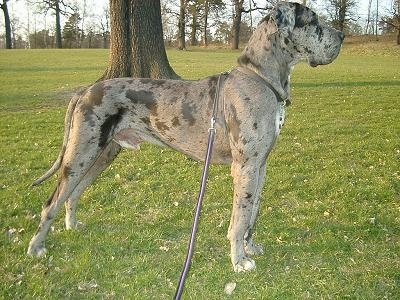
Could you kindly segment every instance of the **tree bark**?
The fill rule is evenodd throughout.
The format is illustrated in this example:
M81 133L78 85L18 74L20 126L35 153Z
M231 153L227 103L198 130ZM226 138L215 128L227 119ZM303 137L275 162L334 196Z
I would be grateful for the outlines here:
M101 35L103 39L103 48L108 48L108 38L110 34L109 29L109 22L110 16L109 7L105 7L103 11L103 15L105 18L105 20L104 21L102 17L100 24L101 28Z
M186 4L186 0L180 0L180 10L178 24L178 49L181 50L186 50L185 35L185 18Z
M210 5L208 0L206 0L204 3L204 21L203 38L203 46L206 47L208 46L208 38L207 34L208 28L208 21L209 9L209 5Z
M6 39L6 49L12 49L12 45L11 28L11 23L8 10L7 4L8 0L3 0L3 2L4 3L0 4L0 8L3 10L5 23Z
M367 16L367 20L365 30L365 34L369 34L370 25L371 19L371 12L372 0L368 0L368 5Z
M192 21L190 27L191 27L190 40L190 44L191 46L195 46L198 44L196 35L197 31L198 24L197 23L197 8L194 8L192 14Z
M62 48L62 42L61 25L61 16L60 18L61 12L59 0L56 0L55 3L56 24L56 47L60 49Z
M161 18L160 0L110 0L110 23L111 27L110 46L110 51L108 67L104 74L99 80L121 77L156 78L179 78L169 64L164 45Z
M332 23L333 27L341 31L345 31L348 27L349 23L349 18L350 20L354 12L352 11L357 5L358 0L327 0L327 11L330 16Z
M400 45L400 0L397 0L393 7L398 7L394 9L395 13L394 18L396 21L396 25L398 26L394 27L397 29L397 45Z
M241 20L243 9L243 4L244 0L234 0L234 16L232 28L232 49L237 49L239 48L240 28Z

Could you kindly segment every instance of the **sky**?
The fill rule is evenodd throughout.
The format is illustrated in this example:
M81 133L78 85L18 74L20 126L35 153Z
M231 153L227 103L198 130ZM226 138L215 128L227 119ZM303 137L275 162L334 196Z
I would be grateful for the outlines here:
M48 17L38 16L34 17L34 7L27 6L25 0L10 0L8 3L11 18L15 17L18 19L17 28L23 28L17 31L21 34L24 34L20 31L27 31L28 17L30 21L30 32L34 31L33 25L39 30L46 28L53 28L54 18L49 12ZM108 0L86 0L89 9L88 10L95 14L101 15L104 9L108 4ZM394 0L372 0L372 8L376 7L376 3L379 2L379 12L384 13L390 7ZM371 0L358 0L359 5L357 11L361 19L366 19L368 3ZM316 8L317 12L323 12L325 0L317 0ZM1 13L0 20L0 31L4 26L4 17ZM261 7L266 2L263 0L257 0ZM83 3L83 0L74 0L78 3ZM254 23L258 23L256 19Z

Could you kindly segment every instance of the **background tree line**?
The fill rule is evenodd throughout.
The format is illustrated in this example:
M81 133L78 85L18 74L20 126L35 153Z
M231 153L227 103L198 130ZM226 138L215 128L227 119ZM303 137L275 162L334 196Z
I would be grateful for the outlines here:
M3 11L4 21L3 32L0 36L0 48L108 48L110 37L110 13L108 1L90 3L86 0L0 0L0 7ZM164 41L167 46L185 49L187 46L217 44L237 49L241 43L245 43L251 34L252 30L263 15L267 14L269 10L278 1L272 0L161 0L161 13ZM398 32L397 40L400 44L400 0L392 0L392 7L383 9L379 5L379 0L368 0L368 12L366 18L358 15L357 9L360 1L354 0L321 0L325 8L325 13L321 16L337 28L353 35L364 34L372 34ZM23 27L20 17L11 15L7 4L18 2L20 3L25 1L30 9L27 13L28 17ZM317 0L302 0L304 4L316 8ZM50 19L52 24L45 24L45 28L38 27L39 20ZM104 6L100 9L94 9L93 5L100 5Z

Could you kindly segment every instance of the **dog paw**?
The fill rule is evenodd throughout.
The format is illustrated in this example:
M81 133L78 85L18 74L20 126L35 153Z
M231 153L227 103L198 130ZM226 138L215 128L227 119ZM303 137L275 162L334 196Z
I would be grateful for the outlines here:
M66 229L69 230L79 230L85 227L85 224L79 221L73 222L75 223L70 223L66 221Z
M234 265L234 271L238 273L240 272L244 272L252 270L256 268L256 264L255 264L254 260L250 259L251 258L244 257L244 258Z
M251 243L246 244L245 249L246 254L249 255L260 255L264 253L264 250L262 246L257 244L255 244L251 242Z
M46 255L47 251L47 249L43 246L32 246L30 245L28 249L27 253L29 256L42 257Z

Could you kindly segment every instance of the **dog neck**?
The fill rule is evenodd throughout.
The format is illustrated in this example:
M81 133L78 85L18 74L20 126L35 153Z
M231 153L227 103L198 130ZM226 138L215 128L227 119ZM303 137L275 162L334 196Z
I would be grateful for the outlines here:
M243 68L247 68L256 73L267 82L272 85L279 94L282 99L288 99L290 94L290 75L293 65L296 63L293 57L288 57L287 52L282 49L283 38L282 38L277 30L276 25L269 18L265 18L258 26L252 35L247 45L238 59L238 65ZM271 72L272 69L276 72Z

